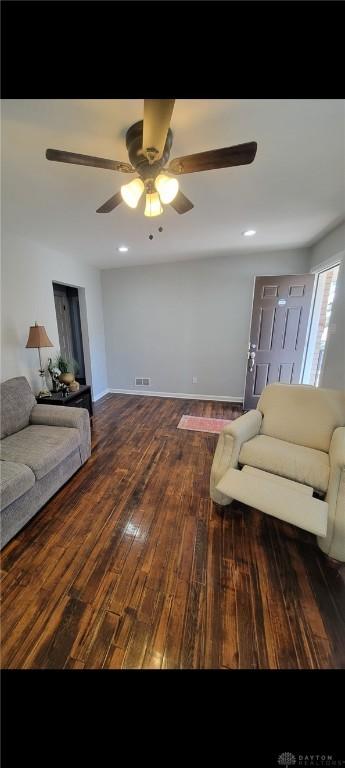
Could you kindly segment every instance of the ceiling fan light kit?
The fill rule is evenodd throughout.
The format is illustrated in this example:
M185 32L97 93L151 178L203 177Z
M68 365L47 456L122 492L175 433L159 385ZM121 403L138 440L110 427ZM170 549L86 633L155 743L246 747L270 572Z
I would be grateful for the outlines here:
M164 174L159 174L155 181L155 187L158 192L160 196L161 202L164 204L170 204L175 198L178 192L179 186L177 179L168 176Z
M46 159L54 161L89 166L127 173L137 173L138 177L131 182L125 185L98 209L96 213L107 213L113 210L123 201L131 208L136 208L145 189L146 201L144 215L150 217L159 215L164 212L161 203L172 206L177 213L183 214L195 207L179 188L179 183L173 176L248 164L253 162L257 149L256 141L175 158L168 164L173 137L170 125L175 99L144 99L144 119L132 125L126 133L126 145L130 163L51 149L46 149Z
M152 217L157 216L163 213L163 209L161 205L159 194L156 192L146 194L146 204L145 208L144 215L148 217Z
M121 186L121 195L123 200L128 206L132 208L136 208L145 188L145 186L143 182L140 178L136 178L128 184Z
M135 209L145 189L147 193L146 197L145 216L154 216L159 215L164 212L161 203L168 204L172 202L177 194L179 185L177 180L164 174L159 174L155 180L153 186L153 179L147 179L144 183L139 177L125 185L121 186L121 196L124 202L130 207Z

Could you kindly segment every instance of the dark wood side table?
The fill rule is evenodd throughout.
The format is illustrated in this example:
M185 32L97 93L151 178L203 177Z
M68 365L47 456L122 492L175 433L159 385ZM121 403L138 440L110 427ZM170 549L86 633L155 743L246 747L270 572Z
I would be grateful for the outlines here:
M81 385L78 391L69 392L65 397L61 391L51 393L51 397L35 397L38 404L48 404L86 408L89 412L90 418L92 418L93 414L91 391L91 387L88 385Z

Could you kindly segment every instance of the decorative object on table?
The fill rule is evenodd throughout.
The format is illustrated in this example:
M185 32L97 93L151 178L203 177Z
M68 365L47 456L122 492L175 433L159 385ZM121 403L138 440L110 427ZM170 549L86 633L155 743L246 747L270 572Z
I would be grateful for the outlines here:
M68 385L62 382L60 385L60 388L62 395L63 398L67 397L69 388L68 389Z
M69 390L70 392L74 392L79 391L80 385L78 381L75 380L71 382L69 386Z
M212 432L210 433L218 434L229 424L234 420L230 420L219 418L212 418L183 415L177 427L177 428L195 431Z
M50 397L50 391L47 385L44 368L42 365L41 354L40 349L54 346L49 339L44 326L39 326L36 320L34 326L30 326L28 340L25 348L38 348L40 366L39 371L41 378L41 387L38 397Z
M78 371L79 366L77 362L73 358L69 359L65 357L59 353L55 359L54 366L60 370L60 374L58 378L60 383L64 384L68 386L75 381L75 376Z
M64 372L60 374L59 379L60 382L68 387L75 379L74 374L71 372Z
M52 391L55 392L59 391L60 385L59 381L59 377L61 373L60 369L55 366L53 366L52 359L48 357L48 371L50 375L52 382Z

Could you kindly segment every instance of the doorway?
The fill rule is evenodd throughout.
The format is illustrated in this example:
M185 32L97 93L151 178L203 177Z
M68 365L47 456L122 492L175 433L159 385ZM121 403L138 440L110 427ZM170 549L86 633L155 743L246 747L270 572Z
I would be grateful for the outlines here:
M82 384L86 384L85 371L85 365L81 324L78 288L53 282L53 289L61 355L69 359L74 359L78 365L78 372L75 379Z
M303 383L318 387L319 386L323 363L325 349L331 325L330 324L333 304L339 270L339 263L317 273L317 279L307 349L303 377Z
M245 389L244 410L255 409L263 389L269 384L278 382L296 385L300 380L306 342L315 276L309 273L298 275L282 275L259 277L255 278Z

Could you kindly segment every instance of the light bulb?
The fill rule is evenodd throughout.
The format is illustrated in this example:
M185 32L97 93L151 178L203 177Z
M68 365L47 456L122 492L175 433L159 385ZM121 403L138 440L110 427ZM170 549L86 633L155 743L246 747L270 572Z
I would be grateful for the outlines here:
M178 191L179 185L177 179L167 176L163 174L159 174L155 181L155 187L159 193L162 203L167 204L171 203L174 199Z
M132 208L136 208L138 204L140 198L144 190L144 183L140 178L136 178L128 184L121 186L121 194L122 198L127 205Z
M163 209L161 205L159 194L156 192L150 194L146 194L146 205L144 215L148 217L152 217L157 216L163 213Z

